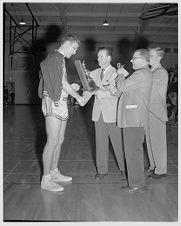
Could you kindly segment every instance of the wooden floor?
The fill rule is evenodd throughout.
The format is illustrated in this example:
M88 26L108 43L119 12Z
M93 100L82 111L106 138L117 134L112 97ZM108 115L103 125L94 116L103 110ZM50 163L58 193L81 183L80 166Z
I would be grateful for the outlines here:
M92 101L88 105L82 108L77 106L70 107L70 116L60 159L59 166L63 174L73 176L73 183L63 184L65 192L54 193L40 189L40 176L42 168L41 161L42 152L46 139L44 127L44 119L42 115L40 105L11 105L4 109L4 114L3 133L4 139L3 166L4 172L3 176L4 180L3 195L3 217L4 221L47 221L76 222L82 221L86 222L107 221L116 222L131 221L135 222L142 221L151 222L155 221L160 222L178 222L178 167L177 128L172 128L168 125L167 129L168 141L168 176L160 180L154 180L146 179L148 189L146 193L132 194L128 194L121 191L120 188L125 182L121 181L119 171L110 145L109 168L109 176L99 182L95 181L94 176L96 173L95 158L94 128L91 119L91 115ZM149 164L145 154L145 167Z

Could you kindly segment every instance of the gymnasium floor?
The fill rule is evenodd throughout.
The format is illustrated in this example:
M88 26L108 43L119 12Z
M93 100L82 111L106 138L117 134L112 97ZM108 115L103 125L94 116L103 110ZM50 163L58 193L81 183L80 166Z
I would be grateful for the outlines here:
M63 192L55 193L40 189L40 176L42 168L41 161L42 151L46 140L44 124L44 119L42 115L40 105L11 105L3 109L4 118L3 127L3 135L4 139L3 146L3 176L4 180L3 193L3 217L4 221L45 221L77 222L81 221L88 222L104 221L119 222L136 222L140 221L149 222L177 222L178 218L178 161L177 128L167 126L168 148L168 175L165 179L155 180L146 179L148 191L144 193L129 194L120 190L120 186L124 185L125 181L121 181L119 171L110 145L109 168L109 176L98 182L93 178L96 173L95 162L94 128L91 119L92 101L86 107L71 106L69 110L70 114L59 164L62 174L74 176L72 183L66 184L62 184L65 189ZM145 154L145 167L149 165Z

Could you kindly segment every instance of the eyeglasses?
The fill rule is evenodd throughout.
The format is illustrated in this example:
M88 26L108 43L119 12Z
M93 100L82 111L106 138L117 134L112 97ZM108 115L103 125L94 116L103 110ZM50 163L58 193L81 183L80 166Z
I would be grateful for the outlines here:
M73 50L75 53L77 51L78 47L75 47L71 45L70 46Z
M132 59L134 61L136 59L140 59L138 58L143 59L143 57L138 57L140 56L136 57L132 57L131 61Z

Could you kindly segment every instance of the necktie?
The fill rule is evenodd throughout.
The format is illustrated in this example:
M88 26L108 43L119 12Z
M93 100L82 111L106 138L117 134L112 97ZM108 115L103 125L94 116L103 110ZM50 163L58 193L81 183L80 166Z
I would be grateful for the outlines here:
M100 77L101 81L102 81L104 74L104 69L101 69L101 72Z

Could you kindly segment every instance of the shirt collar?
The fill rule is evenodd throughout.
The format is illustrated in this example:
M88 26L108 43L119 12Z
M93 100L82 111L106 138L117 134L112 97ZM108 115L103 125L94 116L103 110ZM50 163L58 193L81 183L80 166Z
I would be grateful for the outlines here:
M100 69L104 70L105 73L109 68L111 65L108 66L108 67L104 69L102 68Z
M64 59L66 57L62 54L64 53L62 53L59 51L58 50L58 49L55 49L55 52L59 53Z
M151 71L152 71L161 66L159 63L158 65L155 65L152 69L151 67Z

